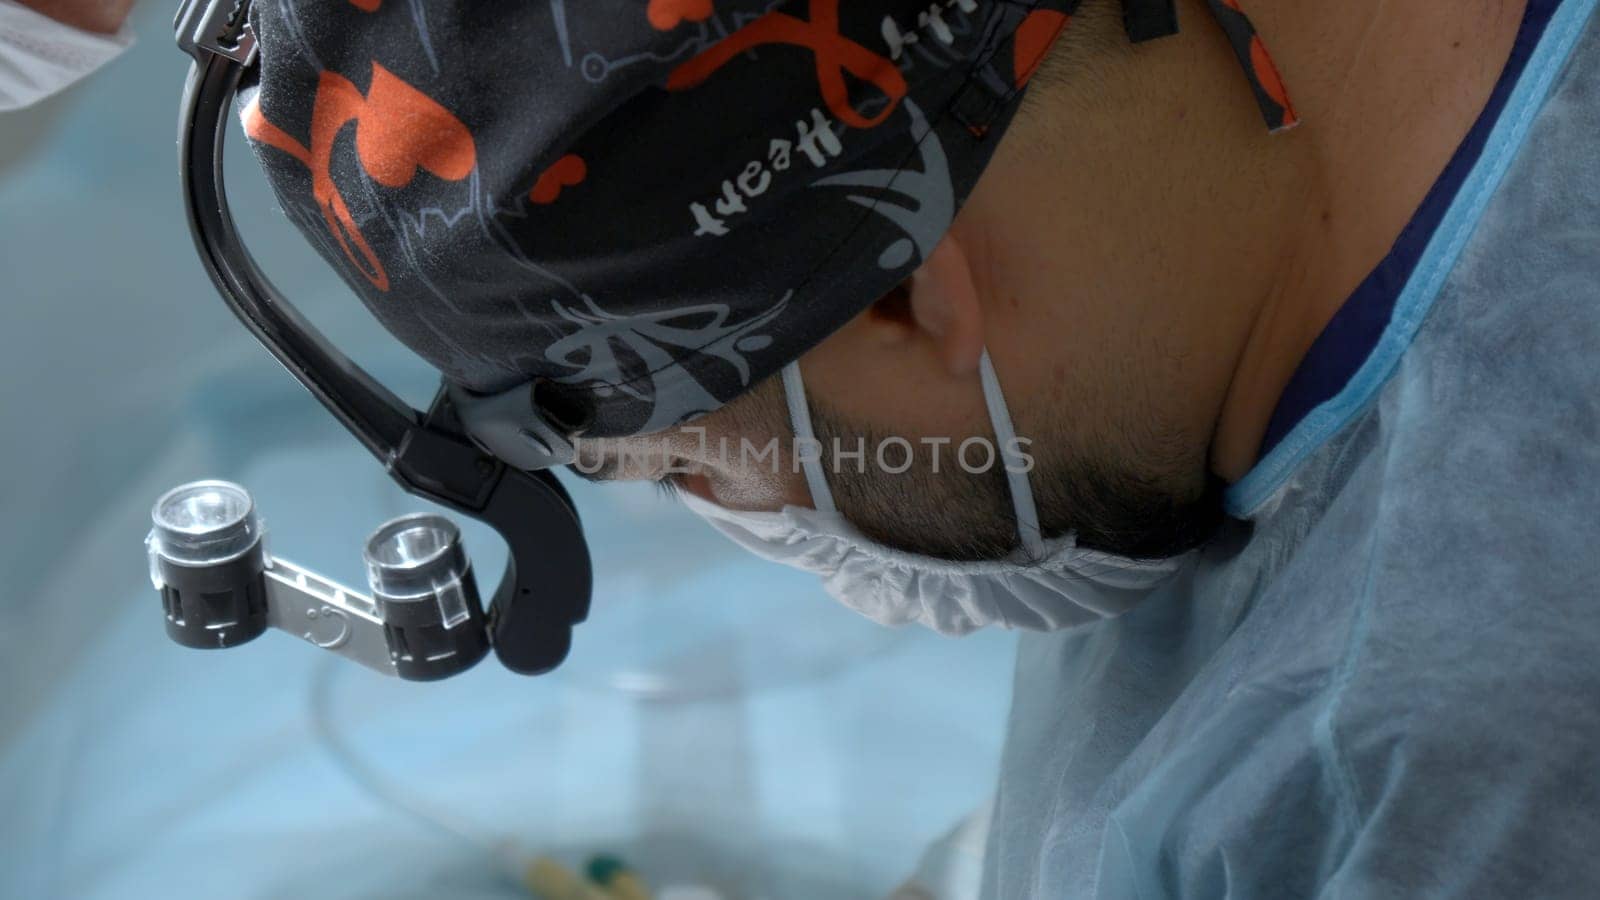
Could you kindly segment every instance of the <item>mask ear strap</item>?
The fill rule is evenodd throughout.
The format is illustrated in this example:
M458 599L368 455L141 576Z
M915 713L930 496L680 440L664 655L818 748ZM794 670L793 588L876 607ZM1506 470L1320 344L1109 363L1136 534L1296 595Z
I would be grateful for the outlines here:
M791 422L796 438L794 451L803 468L814 508L819 512L831 513L836 511L831 491L825 479L821 461L821 445L815 436L798 361L794 361L783 367L782 378Z
M1043 559L1044 551L1038 516L1028 474L1032 462L1022 451L1014 430L1013 423L988 352L985 347L980 359L980 376L985 402L993 429L999 443L998 454L1004 465L1013 504L1020 544L1029 558Z
M985 402L993 429L999 443L998 454L1005 468L1013 504L1019 539L1026 554L1033 559L1043 558L1044 550L1037 512L1028 474L1030 460L1023 454L987 348L980 358L980 375ZM792 362L783 368L782 377L790 419L796 438L796 453L804 471L814 507L820 512L836 512L831 491L825 479L821 459L821 447L815 436L798 362Z

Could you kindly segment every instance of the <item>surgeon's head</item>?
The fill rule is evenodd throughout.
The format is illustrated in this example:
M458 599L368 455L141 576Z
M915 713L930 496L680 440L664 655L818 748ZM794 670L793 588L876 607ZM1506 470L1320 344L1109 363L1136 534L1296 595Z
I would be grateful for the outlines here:
M979 359L988 347L1018 434L1027 437L1033 489L1045 535L1075 532L1083 546L1139 557L1171 555L1202 541L1220 519L1219 470L1211 454L1249 318L1270 284L1283 235L1273 227L1296 200L1293 153L1267 136L1223 34L1200 26L1175 39L1130 46L1116 5L1089 3L1036 71L1027 99L954 223L912 274L799 358L825 468L838 509L868 536L895 548L952 559L1001 558L1018 544L1012 505L980 387ZM792 432L780 379L774 376L686 429L581 444L582 470L598 477L655 478L730 508L769 509L811 502L794 460L740 452L773 441L790 453Z
M1163 1L1047 0L1029 6L995 0L728 0L689 4L655 0L644 7L529 3L491 17L453 12L428 45L400 5L319 7L317 28L260 6L261 87L244 108L245 125L286 209L391 330L467 388L491 392L538 380L566 405L586 410L578 468L592 478L656 480L734 510L772 510L815 500L796 463L792 411L777 372L797 359L837 509L881 544L929 556L979 560L1007 555L1019 541L1004 459L979 374L987 352L1032 465L1030 479L1044 535L1074 532L1080 545L1140 558L1170 555L1200 542L1219 519L1217 483L1247 469L1264 424L1255 374L1242 366L1264 299L1294 279L1285 226L1303 208L1306 149L1267 137L1297 120L1254 27L1233 0L1181 0L1179 34L1165 35ZM1312 3L1261 3L1272 26Z

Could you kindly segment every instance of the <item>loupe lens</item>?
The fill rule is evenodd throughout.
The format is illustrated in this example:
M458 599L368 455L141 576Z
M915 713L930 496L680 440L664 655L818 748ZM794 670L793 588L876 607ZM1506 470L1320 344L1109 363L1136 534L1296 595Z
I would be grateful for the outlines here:
M398 599L431 595L441 586L458 581L468 567L458 528L446 517L430 514L417 514L396 519L381 526L368 540L365 550L370 585L375 593Z
M239 485L222 481L200 481L180 486L169 491L158 499L152 511L152 548L169 561L192 565L207 565L231 560L251 549L259 541L261 531L251 495Z
M424 565L438 557L450 547L455 538L452 527L442 527L435 521L415 521L404 525L371 548L374 560L380 564L389 567L413 568Z

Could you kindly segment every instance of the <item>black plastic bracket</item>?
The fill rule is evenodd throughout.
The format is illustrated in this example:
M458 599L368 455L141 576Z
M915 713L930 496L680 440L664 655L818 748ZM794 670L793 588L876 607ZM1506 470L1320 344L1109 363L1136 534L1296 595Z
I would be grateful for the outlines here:
M1125 29L1131 42L1138 43L1174 35L1179 31L1179 26L1175 0L1123 0Z

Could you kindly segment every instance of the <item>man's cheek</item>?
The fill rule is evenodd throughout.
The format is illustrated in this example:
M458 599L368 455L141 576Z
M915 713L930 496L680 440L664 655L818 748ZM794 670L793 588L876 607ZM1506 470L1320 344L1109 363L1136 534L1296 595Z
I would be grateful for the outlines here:
M810 501L802 475L792 471L789 456L782 453L770 453L762 456L751 452L741 459L736 456L731 466L712 476L713 486L721 504L730 508L750 510L776 511L786 506L808 506Z

